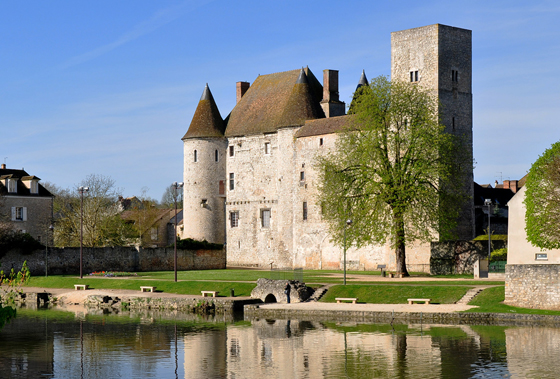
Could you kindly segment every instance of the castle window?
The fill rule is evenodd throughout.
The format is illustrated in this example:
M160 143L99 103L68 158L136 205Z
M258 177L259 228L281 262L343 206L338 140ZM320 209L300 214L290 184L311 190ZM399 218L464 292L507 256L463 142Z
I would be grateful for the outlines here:
M197 150L194 150L194 162L198 162L198 155Z
M414 70L416 71L410 71L410 82L418 82L419 80L419 74L418 70Z
M229 156L232 157L234 156L234 147L235 146L231 145L229 147Z
M452 75L452 82L458 82L458 72L457 70L453 70L451 71Z
M269 155L271 153L270 148L270 142L265 142L264 147L265 154Z
M455 121L455 117L452 117L452 129L454 132L456 124Z
M224 180L220 180L219 183L219 195L224 195L225 193L225 182Z
M218 162L219 160L219 152L216 148L215 153L215 162Z
M324 142L323 138L320 138L319 141L319 146L323 146Z
M308 215L308 209L307 202L303 202L303 207L302 212L303 210L302 214L304 222L306 219L307 221Z
M230 212L230 227L238 227L239 225L239 211L234 211Z
M229 190L232 191L233 191L235 187L234 174L235 173L230 173L229 176Z
M301 182L305 181L305 173L306 172L302 171L300 173L300 181L303 181Z
M261 226L264 228L270 228L271 210L269 209L262 209L261 212Z

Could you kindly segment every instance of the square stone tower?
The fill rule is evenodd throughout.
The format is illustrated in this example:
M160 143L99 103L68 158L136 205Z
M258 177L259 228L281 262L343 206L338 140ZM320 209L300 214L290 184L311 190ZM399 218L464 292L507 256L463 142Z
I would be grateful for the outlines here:
M410 82L433 90L438 97L440 102L439 114L441 121L446 127L446 131L462 138L472 158L472 32L469 30L438 24L391 33L391 79ZM474 236L473 175L471 166L466 177L456 179L464 182L464 189L470 199L463 208L460 217L457 232L458 239L471 240Z

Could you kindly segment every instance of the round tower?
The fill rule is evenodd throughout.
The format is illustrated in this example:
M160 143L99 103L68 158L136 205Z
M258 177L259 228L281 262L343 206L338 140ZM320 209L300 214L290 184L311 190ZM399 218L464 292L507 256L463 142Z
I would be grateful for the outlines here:
M198 240L206 240L213 243L225 243L225 202L226 190L225 186L226 172L226 159L227 141L224 135L225 124L219 112L207 83L187 132L182 139L184 143L184 168L183 179L184 183L183 210L183 225L182 238L192 238Z

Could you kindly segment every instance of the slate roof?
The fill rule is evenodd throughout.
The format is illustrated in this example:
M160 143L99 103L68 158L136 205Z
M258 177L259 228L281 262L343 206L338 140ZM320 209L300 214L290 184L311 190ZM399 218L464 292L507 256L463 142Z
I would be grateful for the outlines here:
M298 81L302 70L295 70L259 76L247 91L229 115L225 135L229 137L274 132L282 127L303 125L305 121L310 119L325 118L324 113L319 103L322 98L323 87L308 68L304 68L305 76Z
M329 134L333 133L337 133L343 130L350 121L352 116L345 115L343 116L311 120L306 121L302 128L299 129L295 136L297 138Z
M38 194L32 194L22 181L22 180L29 180L33 179L40 180L37 176L30 176L25 170L11 169L0 169L0 194L3 196L18 196L41 197L55 197L50 192L39 183L38 184ZM3 180L7 178L17 179L16 192L8 193L7 189L4 185Z
M222 118L207 83L206 85L194 115L188 130L181 140L192 138L201 138L224 137L225 124Z

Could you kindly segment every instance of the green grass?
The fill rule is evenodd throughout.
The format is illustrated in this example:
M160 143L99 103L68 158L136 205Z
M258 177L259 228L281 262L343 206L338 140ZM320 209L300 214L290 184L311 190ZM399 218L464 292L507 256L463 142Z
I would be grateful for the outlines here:
M479 312L502 313L532 314L551 315L560 315L560 311L543 310L537 309L520 308L506 305L503 302L505 298L504 289L503 285L486 289L474 298L469 304L479 306L478 307L464 312Z
M33 287L54 288L63 288L74 289L74 284L88 284L91 289L118 289L135 290L139 291L140 286L153 286L157 287L157 291L180 294L199 295L201 290L209 290L220 291L222 295L229 296L231 288L234 288L236 296L249 296L256 283L230 282L226 282L184 281L175 282L171 280L140 279L136 278L132 279L85 277L81 279L71 276L51 276L47 278L43 277L32 277L27 286Z
M406 304L408 298L431 298L433 303L448 304L453 303L463 297L470 287L466 286L426 286L416 285L412 286L400 285L380 285L376 284L367 286L359 285L342 285L332 286L320 301L325 302L335 302L337 297L357 297L359 302L378 304Z

